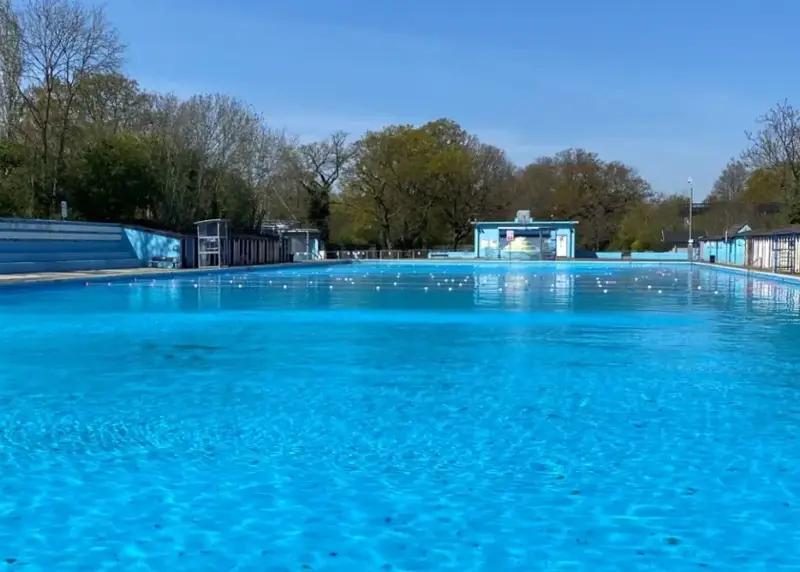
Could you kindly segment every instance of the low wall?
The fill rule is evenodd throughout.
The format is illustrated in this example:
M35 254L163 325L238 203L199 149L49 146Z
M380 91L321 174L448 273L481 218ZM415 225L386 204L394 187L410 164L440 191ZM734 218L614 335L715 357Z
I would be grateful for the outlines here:
M468 260L477 258L475 251L428 251L428 259L464 259Z
M800 276L796 275L778 273L767 270L751 268L746 266L742 266L729 264L721 264L702 262L696 262L697 266L703 266L717 271L741 274L749 276L762 278L779 282L800 286Z
M79 242L104 240L111 241L118 241L121 237L120 225L110 224L32 219L6 218L0 218L0 241L14 241L27 242L31 244L45 244L36 241L70 241Z
M0 218L0 274L21 274L138 268L143 265L129 247L120 225L64 221Z
M197 236L113 223L97 223L30 219L0 218L0 274L19 274L130 269L150 266L152 261L161 259L176 260L179 268L197 268ZM231 266L261 265L288 262L291 258L288 238L277 236L253 236L235 235L228 243Z
M625 260L647 261L688 261L688 255L685 250L681 252L656 252L652 251L640 252L633 252L629 253ZM439 251L432 251L427 254L428 259L471 260L477 259L476 253L472 251L461 252ZM623 251L599 252L591 252L585 251L580 253L575 259L618 260L623 260ZM508 260L508 256L495 258L484 257L485 259L500 260Z
M646 251L644 252L633 252L627 253L626 260L645 261L688 261L688 254L685 252L652 252ZM583 256L580 258L589 258L603 260L623 260L623 252L619 251L612 251L610 252L599 252L591 253L593 256Z

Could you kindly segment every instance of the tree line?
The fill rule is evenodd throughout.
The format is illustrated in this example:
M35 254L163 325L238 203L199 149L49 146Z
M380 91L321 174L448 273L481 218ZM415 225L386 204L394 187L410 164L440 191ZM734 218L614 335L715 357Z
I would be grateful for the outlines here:
M267 220L289 220L318 228L328 243L402 249L469 245L474 220L509 219L518 210L530 210L535 218L579 220L579 246L588 249L662 250L661 231L686 228L688 196L656 194L635 168L584 149L569 149L523 166L514 164L503 150L479 139L448 118L417 125L391 125L355 139L340 131L316 142L303 142L269 123L245 101L222 94L200 94L187 99L146 90L121 72L125 46L102 8L89 7L75 0L0 0L0 216L58 218L63 200L68 203L70 219L124 222L189 233L197 220L226 217L237 232L258 233ZM800 223L800 112L785 101L762 117L742 156L727 164L694 221L699 232L720 233L733 223L746 222L757 228Z

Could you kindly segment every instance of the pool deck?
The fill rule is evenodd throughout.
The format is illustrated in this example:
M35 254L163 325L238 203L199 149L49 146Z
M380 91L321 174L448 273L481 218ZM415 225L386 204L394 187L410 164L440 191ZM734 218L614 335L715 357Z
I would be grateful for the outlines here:
M0 275L0 286L8 284L58 282L66 281L95 280L106 278L113 278L117 279L126 277L135 278L160 277L175 275L205 273L223 271L238 271L287 268L291 267L324 266L337 265L352 262L350 261L320 260L316 261L295 262L243 267L205 268L200 269L194 268L182 269L146 268L65 272L16 274Z
M764 269L755 268L724 263L710 263L703 261L697 261L693 264L713 269L731 271L761 278L769 279L792 284L800 285L800 275L792 274Z
M334 266L353 263L357 261L346 259L324 260L296 262L241 267L173 269L153 268L142 268L68 272L14 274L0 275L0 286L30 283L53 283L86 280L98 281L106 278L123 279L127 277L134 278L162 277L212 273L220 271L239 271L275 269L310 266ZM765 278L798 284L800 280L799 276L721 263L712 264L702 261L693 261L694 265L749 274ZM649 260L635 260L571 259L573 260L559 260L555 262L622 264L636 263L687 264L687 261ZM361 260L357 262L396 262L439 264L445 262L473 263L478 262L500 262L483 260L430 259L404 260ZM512 263L534 264L553 261L513 261Z
M150 274L178 273L182 270L171 270L144 268L136 268L132 269L67 272L39 273L14 274L0 275L0 284L27 282L36 282L59 281L67 279L94 279L106 277L135 276L146 276Z

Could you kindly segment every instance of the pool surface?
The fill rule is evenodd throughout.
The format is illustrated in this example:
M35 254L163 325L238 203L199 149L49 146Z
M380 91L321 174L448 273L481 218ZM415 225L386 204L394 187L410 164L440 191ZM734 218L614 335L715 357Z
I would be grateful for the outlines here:
M680 571L686 570L765 571L800 569L800 289L766 279L686 265L608 264L356 264L346 266L301 268L198 277L0 289L0 569L40 570L265 571Z

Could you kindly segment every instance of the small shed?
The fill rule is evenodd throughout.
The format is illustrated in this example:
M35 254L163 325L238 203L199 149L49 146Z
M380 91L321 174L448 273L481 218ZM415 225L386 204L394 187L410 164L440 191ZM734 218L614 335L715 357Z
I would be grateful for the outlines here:
M577 221L531 220L530 211L519 211L513 221L483 221L474 223L474 239L475 257L482 259L536 260L559 259L575 259L576 233Z
M289 257L293 261L303 261L325 259L325 246L321 238L321 234L318 229L302 226L299 222L282 220L266 221L262 226L262 232L274 233L288 240Z
M752 230L749 224L745 223L738 223L727 227L721 235L709 236L698 239L700 246L700 259L706 262L736 265L744 265L746 258L746 233Z
M794 225L788 227L757 231L751 231L744 233L746 244L746 265L752 268L776 272L794 274L800 273L800 225Z
M325 258L325 253L324 246L321 239L321 234L319 230L311 228L296 228L285 231L285 236L289 237L290 245L290 250L294 261L320 260Z

